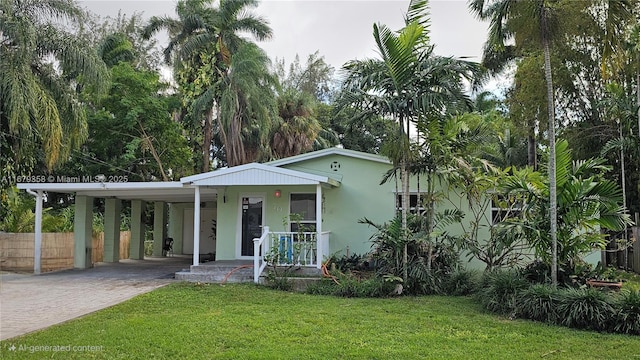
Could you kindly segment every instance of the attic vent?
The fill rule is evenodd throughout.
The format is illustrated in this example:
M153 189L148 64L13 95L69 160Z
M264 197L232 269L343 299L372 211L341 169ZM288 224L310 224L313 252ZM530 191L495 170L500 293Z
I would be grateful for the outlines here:
M335 161L334 161L330 164L330 168L334 171L338 171L339 170L341 166L339 162Z

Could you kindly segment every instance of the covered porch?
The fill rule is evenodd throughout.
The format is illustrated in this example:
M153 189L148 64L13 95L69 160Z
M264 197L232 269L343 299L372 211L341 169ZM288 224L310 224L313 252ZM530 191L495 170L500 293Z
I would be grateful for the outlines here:
M172 238L178 254L191 253L191 272L196 273L202 261L220 260L224 261L235 260L258 264L255 270L261 272L268 261L316 268L320 267L323 257L329 254L329 231L323 228L323 190L340 186L339 182L331 178L267 165L254 163L183 178L178 182L139 182L113 183L101 181L82 183L22 183L17 186L36 198L34 272L40 274L40 257L43 202L49 192L74 194L75 204L74 233L74 268L83 269L91 267L91 238L94 198L104 198L104 262L119 262L121 201L131 201L131 223L130 259L139 260L144 259L144 241L145 229L142 217L147 202L153 202L153 256L166 256L164 249L166 238ZM311 214L300 223L282 223L295 210L296 204L302 204L306 213ZM203 231L211 221L214 225L210 232ZM260 240L256 248L253 239ZM205 242L212 238L212 245ZM211 258L211 248L215 256ZM276 229L278 223L283 225Z

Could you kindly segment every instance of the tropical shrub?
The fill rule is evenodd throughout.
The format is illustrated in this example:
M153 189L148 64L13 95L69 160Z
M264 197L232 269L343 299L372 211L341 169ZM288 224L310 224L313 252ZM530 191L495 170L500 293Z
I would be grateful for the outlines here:
M517 308L519 296L521 291L528 288L529 284L519 271L511 270L500 270L492 272L486 273L485 272L481 290L476 295L483 307L490 311L513 317L517 315Z
M456 270L445 279L443 286L444 293L448 295L457 296L464 296L474 294L478 289L480 276L478 272L473 270L460 269Z
M546 284L535 284L521 291L517 300L517 308L518 316L547 323L556 323L558 319L557 310L561 296L559 288Z
M329 279L324 279L320 281L309 284L305 291L307 294L322 295L328 295L344 297L364 297L368 298L385 297L390 296L393 292L395 286L392 282L386 281L381 277L375 276L365 279L359 279L355 277L347 275L341 275L336 278L336 281Z
M606 235L600 231L606 229L619 231L632 222L622 205L622 192L615 182L604 177L604 173L610 169L602 159L592 159L572 162L572 156L566 141L559 141L556 145L556 161L558 230L557 235L557 259L559 268L564 268L567 273L572 273L576 262L583 255L597 248L603 249L606 242ZM522 236L535 250L537 257L547 264L552 263L552 245L548 212L550 199L548 177L530 168L521 170L513 169L513 175L506 177L502 184L502 191L515 203L520 204L520 215L503 221L504 230Z
M378 276L388 276L401 277L403 273L403 252L406 244L408 258L407 263L407 278L403 285L405 293L418 295L444 293L443 287L444 281L459 265L459 255L456 246L457 239L452 238L445 231L435 232L429 236L421 230L426 217L418 215L409 216L408 231L403 231L401 224L401 218L398 216L388 223L376 224L365 218L360 221L376 228L377 232L371 237L372 245L372 257L375 264L375 271ZM439 226L443 226L460 216L456 214L438 214Z
M629 334L640 335L640 291L626 290L622 290L614 303L616 311L615 321L611 329L613 332Z
M372 265L370 257L368 254L358 255L360 254L353 254L349 256L345 255L332 261L332 264L335 264L336 269L342 272L354 271L365 271L372 270Z
M560 324L570 327L582 329L588 329L601 331L610 329L610 322L617 317L613 304L613 298L606 292L591 288L584 288L578 289L568 288L559 293L560 297L557 311Z

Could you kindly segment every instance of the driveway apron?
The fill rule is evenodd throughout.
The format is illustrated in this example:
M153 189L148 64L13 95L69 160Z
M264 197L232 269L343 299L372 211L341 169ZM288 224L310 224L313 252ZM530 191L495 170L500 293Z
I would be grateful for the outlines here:
M73 319L119 303L138 295L166 285L174 281L173 273L189 267L190 258L181 257L139 260L122 260L118 263L99 263L93 268L85 270L70 270L39 275L32 275L9 273L0 273L0 340L5 340Z

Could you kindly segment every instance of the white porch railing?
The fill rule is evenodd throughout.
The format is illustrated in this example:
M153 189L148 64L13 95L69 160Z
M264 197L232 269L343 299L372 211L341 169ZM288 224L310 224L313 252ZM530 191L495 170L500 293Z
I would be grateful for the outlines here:
M262 272L267 265L266 259L267 257L266 255L270 248L270 244L269 227L264 225L262 234L260 238L253 238L254 246L254 282L257 283L259 282L259 277Z
M260 276L267 265L275 263L280 266L304 266L321 268L322 261L329 253L329 231L319 233L315 232L269 232L269 228L265 226L261 238L254 238L254 282L258 282Z

